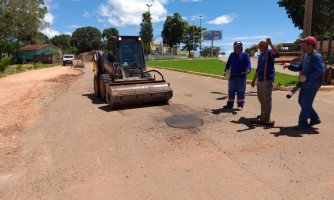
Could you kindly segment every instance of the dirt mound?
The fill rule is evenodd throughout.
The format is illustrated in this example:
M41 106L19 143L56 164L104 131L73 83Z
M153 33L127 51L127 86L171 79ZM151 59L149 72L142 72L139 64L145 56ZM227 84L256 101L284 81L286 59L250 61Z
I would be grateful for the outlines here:
M45 69L26 72L7 77L0 80L0 160L0 174L18 163L20 159L14 154L20 149L22 132L28 125L35 122L38 118L40 114L49 104L55 100L57 96L67 89L71 83L77 79L84 72L81 70L59 67Z

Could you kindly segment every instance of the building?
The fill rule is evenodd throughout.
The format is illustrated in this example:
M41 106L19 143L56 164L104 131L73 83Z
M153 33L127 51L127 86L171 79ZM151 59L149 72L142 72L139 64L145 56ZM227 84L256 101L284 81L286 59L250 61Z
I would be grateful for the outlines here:
M53 63L58 60L61 59L62 55L62 49L51 44L31 44L23 47L19 49L19 56L23 63L31 61L47 63Z

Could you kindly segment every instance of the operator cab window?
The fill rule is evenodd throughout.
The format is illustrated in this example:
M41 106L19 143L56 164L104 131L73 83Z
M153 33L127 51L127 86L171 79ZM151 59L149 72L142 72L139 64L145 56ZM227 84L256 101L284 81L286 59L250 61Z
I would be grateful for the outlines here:
M118 48L118 52L120 59L120 63L124 66L122 67L131 68L144 68L144 62L142 56L142 51L140 43L132 39L125 39L121 41L120 42Z

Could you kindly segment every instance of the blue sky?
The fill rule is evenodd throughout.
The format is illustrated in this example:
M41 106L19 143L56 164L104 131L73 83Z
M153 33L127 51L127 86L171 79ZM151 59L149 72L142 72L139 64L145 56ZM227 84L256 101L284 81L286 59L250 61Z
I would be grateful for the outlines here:
M245 47L247 47L258 42L261 38L271 37L274 43L289 42L294 41L302 31L296 28L286 14L284 8L278 7L277 0L175 0L44 0L49 11L44 20L50 23L50 27L41 31L50 37L61 34L70 34L77 28L87 26L92 26L97 28L102 31L106 28L115 27L119 30L121 35L138 35L142 12L149 10L146 4L151 5L150 10L153 20L154 36L156 41L161 41L161 32L166 16L179 12L183 18L191 24L199 25L200 21L198 16L202 16L201 25L209 30L223 30L223 40L213 42L215 46L219 46L228 51L232 49L233 42L237 40L243 42ZM210 46L210 42L204 42L201 46Z

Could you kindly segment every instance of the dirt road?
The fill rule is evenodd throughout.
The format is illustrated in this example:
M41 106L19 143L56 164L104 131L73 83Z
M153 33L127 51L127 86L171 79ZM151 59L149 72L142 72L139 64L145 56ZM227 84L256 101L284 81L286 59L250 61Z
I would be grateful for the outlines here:
M171 84L174 91L174 96L169 105L141 107L136 107L120 110L113 110L93 95L91 65L86 65L85 74L72 84L68 89L49 105L37 122L27 127L20 137L22 147L11 154L21 158L18 164L0 173L0 199L206 199L334 199L334 169L333 122L334 94L321 92L315 102L315 107L324 122L315 129L306 131L296 131L291 127L296 125L299 109L296 98L288 100L285 92L276 91L273 95L273 118L276 122L276 127L271 129L247 126L247 119L256 116L260 109L254 89L248 88L245 108L241 111L225 111L220 109L226 102L227 81L207 77L162 70L165 77ZM203 120L203 125L196 128L188 129L173 128L164 123L171 117L181 118L184 116L196 117Z

